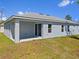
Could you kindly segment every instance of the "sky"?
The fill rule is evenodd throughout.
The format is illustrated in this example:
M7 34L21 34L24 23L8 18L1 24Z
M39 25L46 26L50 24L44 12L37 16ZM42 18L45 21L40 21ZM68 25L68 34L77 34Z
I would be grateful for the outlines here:
M4 17L2 18L7 19L5 18L13 15L14 15L18 13L21 14L26 12L30 12L28 11L33 12L47 14L53 16L55 16L61 18L65 18L66 15L71 15L74 21L77 21L79 18L79 4L78 6L75 2L77 1L75 0L0 0L0 9L2 9L4 13Z

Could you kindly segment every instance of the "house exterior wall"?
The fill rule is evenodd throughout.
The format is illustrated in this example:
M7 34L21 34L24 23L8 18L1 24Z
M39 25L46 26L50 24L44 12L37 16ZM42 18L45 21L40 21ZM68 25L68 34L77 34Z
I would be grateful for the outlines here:
M72 35L79 34L79 26L70 26L70 30Z
M48 24L43 24L42 27L42 37L45 38L57 37L61 36L72 35L79 34L79 26L77 26L69 25L69 31L70 29L69 33L66 29L68 28L66 28L68 25L61 24L57 25L56 24L52 24L52 29L51 33L48 33ZM64 25L64 32L61 31L61 26Z
M14 22L7 22L9 23L5 23L4 26L4 34L7 36L11 39L15 39L15 37L14 32L15 34L14 30L15 26L14 27Z
M74 25L76 26L73 25L69 25L70 26L69 29L70 27L70 32L67 32L66 27L67 25L68 27L68 24L63 24L55 23L51 23L52 27L52 32L50 33L48 33L48 24L51 24L49 23L45 22L47 23L43 22L34 22L22 21L18 19L17 18L15 22L13 22L11 21L4 24L4 31L5 35L9 37L9 38L14 40L15 41L19 42L20 39L24 39L31 38L35 37L35 24L42 24L42 28L40 29L42 29L41 33L41 37L44 38L50 38L55 37L64 36L68 35L68 33L71 35L79 34L79 26ZM61 25L64 25L64 32L61 31Z
M34 37L35 35L35 29L34 31L35 28L34 27L35 23L33 22L28 22L20 21L20 39L24 39Z
M52 23L52 29L51 33L48 33L48 24L43 24L42 27L42 34L43 38L48 38L60 36L65 36L66 34L65 29L65 25L64 28L64 32L61 32L61 25L53 25Z
M4 26L2 24L0 27L0 32L4 32Z
M15 19L14 26L15 27L14 30L15 34L14 32L15 42L16 43L18 43L20 40L20 20L19 19Z

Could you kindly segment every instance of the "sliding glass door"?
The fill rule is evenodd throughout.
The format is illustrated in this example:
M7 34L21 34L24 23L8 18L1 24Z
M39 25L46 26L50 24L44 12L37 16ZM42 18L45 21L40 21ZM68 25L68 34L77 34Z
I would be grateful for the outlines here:
M41 24L35 24L35 36L41 36Z

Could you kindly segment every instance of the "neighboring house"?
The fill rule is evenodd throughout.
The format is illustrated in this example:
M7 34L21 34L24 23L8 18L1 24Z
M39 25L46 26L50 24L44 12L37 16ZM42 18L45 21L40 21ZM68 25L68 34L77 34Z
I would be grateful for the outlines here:
M4 32L6 36L7 36L15 42L18 43L16 42L20 42L34 39L49 38L61 36L72 35L79 34L79 24L78 24L74 22L63 19L62 19L55 17L51 16L43 15L36 13L26 13L28 14L19 15L11 16L4 24Z
M4 21L0 21L0 32L4 32Z

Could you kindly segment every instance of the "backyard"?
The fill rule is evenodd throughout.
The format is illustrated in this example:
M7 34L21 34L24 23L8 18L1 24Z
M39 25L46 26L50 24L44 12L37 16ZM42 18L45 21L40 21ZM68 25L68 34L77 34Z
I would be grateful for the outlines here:
M79 35L71 36L64 37L52 38L48 39L36 40L30 41L19 43L16 44L12 42L9 38L7 38L4 34L0 33L0 59L79 59Z

